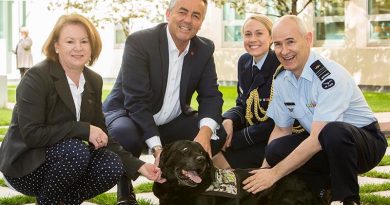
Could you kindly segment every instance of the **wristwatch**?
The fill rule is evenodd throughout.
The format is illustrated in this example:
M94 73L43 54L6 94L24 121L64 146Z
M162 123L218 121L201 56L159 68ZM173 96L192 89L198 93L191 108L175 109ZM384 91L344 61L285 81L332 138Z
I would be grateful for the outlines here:
M151 148L151 149L153 156L155 155L156 151L161 150L163 149L161 145L157 145Z

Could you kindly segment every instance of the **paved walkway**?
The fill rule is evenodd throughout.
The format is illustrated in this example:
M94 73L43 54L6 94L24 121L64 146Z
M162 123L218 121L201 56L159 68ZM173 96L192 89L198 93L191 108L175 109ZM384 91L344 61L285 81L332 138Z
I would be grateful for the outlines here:
M381 128L386 134L386 135L390 136L390 111L385 113L377 113L375 114L378 119ZM359 177L359 185L370 184L379 184L386 183L390 182L390 179L384 179L365 177ZM10 197L20 195L20 193L5 187L0 187L0 197ZM150 200L153 204L158 204L158 199L151 193L143 193L141 194L137 194L137 199L143 199ZM373 170L384 173L390 173L390 166L377 166ZM142 160L153 163L155 159L150 155L144 155L140 157ZM148 182L148 179L141 176L134 183L135 186L142 183ZM382 191L373 194L376 194L387 197L390 197L390 190L388 191ZM113 193L117 192L116 191L116 186L107 192ZM85 202L81 205L94 205L93 203ZM390 155L390 149L389 147L385 155ZM0 178L4 177L3 176L0 171Z
M384 179L365 177L359 177L359 183L360 185L369 184L376 184L389 183L390 179ZM3 197L10 197L18 195L22 195L20 193L5 187L0 187L0 198ZM154 193L140 193L142 194L137 194L137 199L142 199L149 200L154 204L158 204L158 199L152 194ZM390 166L382 166L372 169L379 172L387 173L390 173ZM141 176L134 183L135 186L142 183L148 182L149 180ZM140 157L146 161L153 163L154 158L150 155L144 155ZM375 194L382 195L380 196L390 197L390 190L388 191L384 191L373 193ZM112 189L107 192L109 193L115 193L116 191L116 187L113 187ZM85 202L81 204L84 205L95 205L94 203L86 202ZM388 148L386 155L390 155L390 148ZM1 173L0 172L0 177L2 177ZM32 204L27 204L30 205L34 205Z

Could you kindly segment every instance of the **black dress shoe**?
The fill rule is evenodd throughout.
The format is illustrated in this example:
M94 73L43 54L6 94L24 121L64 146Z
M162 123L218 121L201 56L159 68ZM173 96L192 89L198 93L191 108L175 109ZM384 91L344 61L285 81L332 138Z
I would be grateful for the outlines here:
M117 184L117 205L139 205L136 199L136 198L130 178L129 180L124 174L120 179Z
M117 205L139 205L137 201L134 193L132 189L130 194L129 192L127 196L126 199L123 199L124 198L126 197L123 197L122 195L122 199L124 200L122 200L117 202Z

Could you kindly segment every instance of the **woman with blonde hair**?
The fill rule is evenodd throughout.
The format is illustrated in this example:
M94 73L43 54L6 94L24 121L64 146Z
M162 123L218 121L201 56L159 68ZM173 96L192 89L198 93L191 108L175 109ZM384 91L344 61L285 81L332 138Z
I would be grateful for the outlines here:
M280 64L273 50L270 49L272 42L271 34L272 22L267 16L261 15L255 15L248 18L244 23L242 27L243 42L246 53L241 56L238 61L238 77L236 106L230 109L223 114L223 125L227 134L227 139L222 151L216 155L213 159L214 164L219 168L227 169L232 168L256 168L260 167L264 157L264 151L274 124L273 120L266 116L266 111L269 103L272 98L272 87L273 77Z

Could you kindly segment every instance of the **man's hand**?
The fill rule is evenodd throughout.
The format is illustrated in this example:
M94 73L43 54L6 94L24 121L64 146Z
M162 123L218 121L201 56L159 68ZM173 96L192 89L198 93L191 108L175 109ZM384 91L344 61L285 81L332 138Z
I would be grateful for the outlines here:
M269 188L275 183L279 180L275 173L272 169L257 169L259 170L254 170L249 173L254 174L243 181L244 186L243 189L254 194L267 189Z
M159 183L163 183L167 180L161 177L161 169L156 166L150 163L146 163L140 167L138 171L141 175L145 176L148 179Z
M231 146L231 142L233 135L233 121L230 119L225 119L222 123L223 126L226 132L227 136L226 135L226 140L224 146L222 148L223 151L227 150L225 149Z
M162 150L163 149L158 149L160 150L156 150L153 154L153 155L155 158L155 160L154 165L158 167L159 165L160 157Z
M90 132L88 141L92 143L94 145L95 149L98 149L107 146L108 141L108 137L105 132L104 132L98 127L91 125L90 126Z
M202 146L206 151L209 155L211 157L212 157L211 152L211 147L210 140L213 132L212 131L208 126L202 126L199 131L197 135L194 139L194 141L200 143Z

